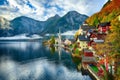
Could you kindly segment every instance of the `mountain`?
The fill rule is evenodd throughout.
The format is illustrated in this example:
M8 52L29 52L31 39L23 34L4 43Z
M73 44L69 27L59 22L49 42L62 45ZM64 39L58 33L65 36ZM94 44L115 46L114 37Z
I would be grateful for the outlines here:
M58 32L60 28L61 32L69 31L74 29L74 30L79 28L79 27L88 17L88 16L81 14L75 11L71 11L69 12L62 17L60 17L60 16L56 14L55 16L49 18L45 21L38 21L28 17L22 16L16 18L10 21L7 21L5 18L5 22L10 24L8 25L11 27L8 27L12 29L8 31L7 27L4 27L6 28L2 31L0 32L4 32L4 31L8 32L6 35L3 35L4 36L9 36L16 35L25 33L30 34L38 34L43 35L47 33L58 33ZM0 23L4 23L2 22L0 22ZM9 35L7 34L9 33ZM2 33L1 35L2 37Z
M22 17L18 17L11 21L10 24L11 22L11 27L14 29L13 32L14 35L19 34L27 33L32 34L36 34L34 33L39 34L40 34L40 33L43 29L43 25L41 25L45 23L44 22L35 20L24 16L20 16Z
M55 29L56 24L61 17L60 16L56 14L56 15L52 17L47 19L45 22L44 29L41 33L43 35L47 33L55 33L53 32L57 29Z
M114 19L120 15L120 0L108 0L108 1L103 7L100 11L101 12L96 13L87 19L86 22L90 24L89 25L97 26L99 23L106 22L110 22Z
M73 11L68 12L67 14L62 17L56 17L58 18L52 17L55 18L54 20L49 23L46 27L46 29L42 32L43 34L48 33L57 33L59 30L60 28L61 32L63 32L71 30L77 30L82 23L88 18L88 16L77 13L79 12Z

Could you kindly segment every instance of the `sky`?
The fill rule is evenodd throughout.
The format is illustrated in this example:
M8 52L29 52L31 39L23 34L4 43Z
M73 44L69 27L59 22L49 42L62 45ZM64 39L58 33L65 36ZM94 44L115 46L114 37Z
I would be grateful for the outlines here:
M25 16L38 20L42 21L46 20L50 17L54 16L55 14L59 14L57 15L62 16L66 14L67 12L72 11L76 11L82 14L84 14L90 16L95 13L99 11L102 7L108 0L0 0L0 16L2 16L8 19L9 20L11 20L17 17L21 16Z

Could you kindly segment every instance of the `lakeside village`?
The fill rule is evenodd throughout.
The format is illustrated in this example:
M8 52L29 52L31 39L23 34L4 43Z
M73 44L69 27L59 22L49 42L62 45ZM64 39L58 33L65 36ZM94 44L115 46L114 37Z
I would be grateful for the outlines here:
M107 59L109 59L106 54L108 53L101 54L103 55L98 55L96 52L96 45L103 44L107 35L108 33L109 35L110 27L110 22L107 22L101 23L96 27L89 26L85 21L80 27L78 31L76 32L74 36L74 40L69 39L63 40L61 40L61 47L70 52L72 57L80 60L81 61L79 65L78 63L78 69L81 70L83 69L84 70L83 72L90 74L90 75L95 78L93 79L100 80L109 80L108 78L112 78L110 80L112 80L115 70L115 66L114 62L115 61L111 62ZM49 47L59 44L60 38L60 36L58 36L58 38L51 37L51 39L49 40L44 42L44 44L51 46Z

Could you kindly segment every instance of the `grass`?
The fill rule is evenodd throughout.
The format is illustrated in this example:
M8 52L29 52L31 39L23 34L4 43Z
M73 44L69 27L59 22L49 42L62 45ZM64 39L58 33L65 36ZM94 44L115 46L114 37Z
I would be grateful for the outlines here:
M98 66L92 65L89 66L91 67L93 71L98 72L99 71L97 67Z

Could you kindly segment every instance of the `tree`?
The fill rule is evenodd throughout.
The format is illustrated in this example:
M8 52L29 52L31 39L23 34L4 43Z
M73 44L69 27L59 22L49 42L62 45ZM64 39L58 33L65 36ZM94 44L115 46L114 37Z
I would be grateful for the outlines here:
M50 44L52 45L55 44L55 37L53 35L50 40Z

